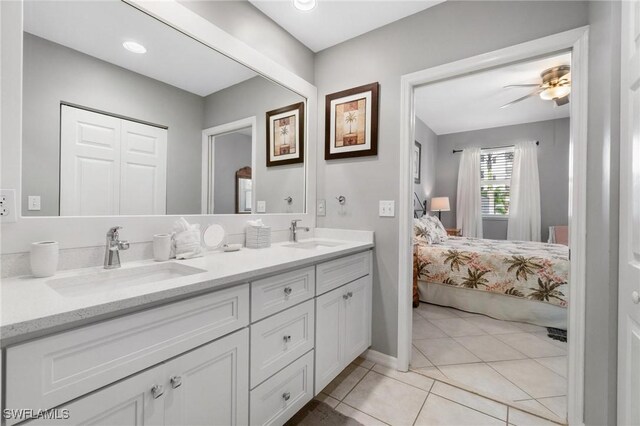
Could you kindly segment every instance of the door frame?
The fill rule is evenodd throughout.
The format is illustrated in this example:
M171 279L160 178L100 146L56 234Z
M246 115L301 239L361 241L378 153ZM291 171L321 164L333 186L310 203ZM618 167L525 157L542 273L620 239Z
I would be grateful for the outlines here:
M569 241L571 265L570 272L568 319L568 423L577 425L584 424L584 367L585 325L586 213L586 188L588 72L588 43L589 27L585 26L564 32L408 74L401 76L400 145L399 236L398 309L398 347L397 370L408 371L411 351L412 321L412 213L413 175L411 158L415 128L414 89L419 86L524 60L563 51L572 51L572 97L571 102L569 186L569 216L570 232Z
M252 137L251 135L252 153L251 163L252 173L252 193L256 194L256 181L255 177L256 161L257 125L256 116L252 116L246 118L208 128L202 131L202 157L201 180L201 214L213 214L214 204L214 174L211 173L214 162L214 154L215 150L209 148L215 145L215 136L220 136L249 127L251 127ZM255 195L252 201L252 213L255 213ZM207 213L209 209L212 213Z

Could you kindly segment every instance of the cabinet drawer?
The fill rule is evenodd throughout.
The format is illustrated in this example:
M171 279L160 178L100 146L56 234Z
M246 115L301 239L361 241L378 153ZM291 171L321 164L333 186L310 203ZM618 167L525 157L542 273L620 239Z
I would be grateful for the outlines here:
M313 350L300 358L253 390L250 395L250 425L282 425L313 398Z
M254 387L314 347L314 300L309 301L251 325L251 387Z
M315 267L310 267L304 269L298 270L253 282L251 284L251 321L254 322L312 298L315 293Z
M364 276L370 274L371 262L371 251L360 253L320 264L316 267L316 295L319 295Z
M234 287L80 328L12 347L7 349L6 400L6 408L23 408L46 409L53 407L149 367L247 325L249 321L249 284Z

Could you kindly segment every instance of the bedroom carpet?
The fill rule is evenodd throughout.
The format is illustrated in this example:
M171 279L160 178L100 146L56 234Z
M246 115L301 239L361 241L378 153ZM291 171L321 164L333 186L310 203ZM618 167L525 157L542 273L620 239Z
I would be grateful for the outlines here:
M434 378L443 378L460 384L481 394L494 397L543 414L566 418L567 388L567 343L550 337L547 328L529 324L497 320L486 316L421 302L419 307L413 310L413 340L411 369Z

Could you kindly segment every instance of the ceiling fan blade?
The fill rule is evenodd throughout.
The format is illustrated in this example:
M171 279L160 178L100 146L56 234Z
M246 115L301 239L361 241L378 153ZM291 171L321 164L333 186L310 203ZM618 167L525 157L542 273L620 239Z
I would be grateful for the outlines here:
M501 109L504 108L508 107L514 104L522 101L528 98L538 95L542 90L543 89L538 89L522 97L508 103L500 107Z
M532 83L530 84L515 84L503 86L503 88L507 88L524 87L537 87L540 85L537 83Z
M557 106L561 106L566 104L569 103L569 95L563 96L565 97L555 99L554 101Z

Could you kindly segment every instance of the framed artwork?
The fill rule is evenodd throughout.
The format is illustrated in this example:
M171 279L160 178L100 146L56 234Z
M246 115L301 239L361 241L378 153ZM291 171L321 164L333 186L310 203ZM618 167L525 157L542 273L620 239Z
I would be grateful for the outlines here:
M413 162L413 167L414 183L419 184L421 176L421 145L418 141L414 141Z
M379 84L377 82L335 93L326 96L325 137L325 160L377 155L378 123L378 108Z
M266 115L266 127L267 131L266 144L266 157L267 167L291 164L304 162L304 103L300 102L295 104L267 112Z

